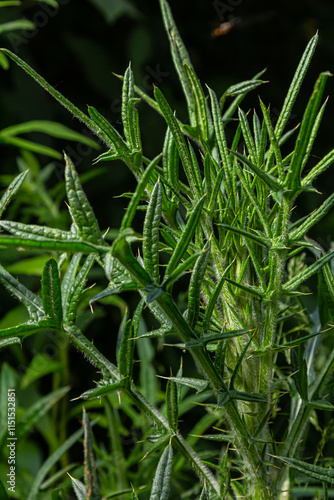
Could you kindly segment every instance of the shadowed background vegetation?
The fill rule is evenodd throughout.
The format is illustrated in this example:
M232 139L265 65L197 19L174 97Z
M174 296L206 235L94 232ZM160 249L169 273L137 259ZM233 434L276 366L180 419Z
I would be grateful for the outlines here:
M62 2L57 13L27 0L19 7L0 9L1 23L23 17L36 23L36 32L16 31L1 34L1 45L16 53L80 108L85 112L87 104L96 107L120 131L120 105L121 83L113 73L123 74L130 60L136 84L152 94L154 84L161 88L180 119L186 120L186 109L182 92L171 60L168 41L164 30L158 1L102 0L73 0ZM307 1L303 2L246 0L240 1L198 2L170 0L174 17L200 80L213 88L219 96L231 85L250 78L266 67L264 78L268 83L261 87L261 98L266 104L271 103L272 118L279 111L299 58L312 35L319 29L321 39L291 118L291 127L298 125L315 80L321 71L334 71L334 12L331 1ZM99 152L91 147L37 133L31 133L25 137L64 152L72 158L80 175L85 174L84 188L102 229L117 228L128 200L113 198L124 192L134 191L136 183L123 162L102 163L94 167L92 162ZM0 129L30 120L54 120L86 135L85 127L75 120L18 67L11 62L9 70L0 72ZM7 217L29 223L45 223L50 226L67 227L69 220L64 202L63 161L56 159L45 176L45 196L36 197L32 208L33 191L27 191L10 209ZM94 343L97 347L107 344L113 353L119 323L125 304L120 300L116 307L95 307L96 321L86 331L89 338L100 332ZM141 102L140 107L142 139L147 156L151 158L161 152L166 125L162 118ZM333 147L334 105L334 80L329 80L326 91L330 98L313 152L314 164ZM38 290L43 263L37 261L30 273L16 267L17 251L1 250L1 262L29 288ZM315 185L322 194L307 194L299 201L297 217L305 215L332 193L333 174L330 169ZM41 338L28 340L23 352L16 348L1 353L2 358L16 365L26 366L30 359L29 352L35 353L41 348L52 357L52 348L44 345ZM18 171L19 150L0 142L1 154L0 182L5 186ZM71 363L77 364L71 384L75 395L85 389L95 371L74 349L71 353ZM333 236L334 213L330 214L309 233L328 251ZM3 328L20 320L20 308L10 317L7 312L17 303L0 289L2 299L0 307ZM36 173L54 161L38 153L35 160L26 156L26 160L32 164L36 161ZM245 111L258 106L257 92L251 92L242 104ZM170 352L167 348L156 363L173 366L173 359L167 359ZM226 35L213 37L212 32L225 22ZM49 188L59 202L47 204L46 192ZM49 388L46 383L39 390L48 392ZM37 253L27 252L27 257L36 257ZM319 439L315 432L309 443ZM91 322L88 314L82 321ZM78 446L78 461L82 451Z

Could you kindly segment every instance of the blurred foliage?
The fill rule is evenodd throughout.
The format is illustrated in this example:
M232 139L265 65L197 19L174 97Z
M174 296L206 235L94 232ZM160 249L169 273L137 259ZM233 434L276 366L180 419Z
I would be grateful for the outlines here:
M117 128L119 119L121 83L112 73L123 73L131 60L136 83L151 95L155 83L161 87L182 120L186 112L179 84L170 59L168 42L163 29L158 1L144 0L59 0L57 9L52 1L23 0L0 9L0 25L21 20L14 30L0 29L0 44L15 52L45 76L52 84L84 110L87 104L94 104ZM221 93L229 86L252 76L267 67L265 77L271 84L262 88L262 100L271 101L273 116L283 99L299 58L308 40L319 29L320 43L303 89L308 96L316 76L323 70L333 71L334 41L334 10L331 0L308 0L301 2L255 0L235 2L223 1L197 2L171 0L170 4L200 79ZM63 160L52 160L43 154L29 152L1 144L1 188L6 187L16 174L29 168L29 175L18 198L10 207L8 216L26 223L43 223L55 227L66 227L68 214L64 202ZM100 168L91 164L98 153L90 146L35 132L28 133L27 139L58 151L65 150L75 163L89 199L103 228L109 223L115 228L121 219L126 202L121 198L116 210L114 196L135 189L134 179L122 163L112 163L112 182L106 183ZM13 64L8 74L1 70L0 87L0 130L30 120L52 120L88 136L87 130L77 122ZM1 262L32 290L39 288L40 276L47 257L32 251L25 251L25 259L16 264L18 251L1 250ZM35 435L21 444L22 468L32 478L43 462L42 451L46 443L51 449L56 446L56 437L46 416L41 423L41 437ZM95 345L104 344L104 350L114 351L117 325L126 305L115 300L115 308L95 307L94 331L106 332L104 336L96 338ZM21 381L8 364L1 367L9 381L13 380L23 404L21 411L44 396L49 381L47 372L40 371L42 383L34 389L28 373ZM165 127L163 120L154 112L148 111L141 116L142 136L148 155L153 157L161 150ZM52 354L47 340L37 337L29 340L24 351L15 346L0 355L11 364L24 367L42 360L36 360L37 352ZM333 147L331 119L334 115L333 98L329 103L316 145L314 163ZM5 293L1 292L1 329L25 320L24 311ZM76 378L71 381L73 393L78 394L95 372L71 349L68 362L77 364ZM334 214L330 213L311 234L326 250L333 239ZM299 206L296 218L302 217L320 203L318 194L304 195L304 206ZM317 184L322 201L330 194L333 174L330 170ZM332 432L330 420L313 423L314 431L310 439L310 447L319 442L319 428ZM300 121L305 103L299 97L290 124L296 127ZM122 432L130 449L137 430L123 428ZM230 23L227 34L213 37L211 33L223 23ZM83 313L81 321L87 325L87 336L93 337L89 316ZM100 417L99 404L91 404L91 415ZM97 433L97 441L104 438L102 428L109 424L103 420ZM79 444L73 455L81 462L81 448ZM334 95L333 80L328 83L328 94ZM72 418L82 418L79 410L74 408ZM155 361L158 365L168 353L168 349ZM82 470L76 470L76 477L82 477ZM321 359L325 359L327 353L321 353ZM108 418L117 418L117 412ZM9 65L0 60L5 68Z

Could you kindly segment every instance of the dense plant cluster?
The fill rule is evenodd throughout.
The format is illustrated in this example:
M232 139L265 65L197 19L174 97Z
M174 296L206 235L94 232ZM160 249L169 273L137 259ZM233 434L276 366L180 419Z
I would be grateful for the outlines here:
M54 391L37 400L31 408L18 415L18 437L26 436L49 411L61 405L61 443L44 426L41 431L49 446L50 455L34 478L18 481L22 498L64 498L71 484L78 499L123 498L216 498L282 499L295 498L302 486L304 493L329 498L328 486L334 483L333 471L320 456L331 433L333 407L328 398L334 361L333 350L328 348L333 318L334 278L330 264L334 251L326 252L306 234L333 207L333 194L308 216L294 221L293 212L298 195L315 190L314 181L334 162L334 150L309 167L310 156L326 104L321 102L329 72L319 74L298 129L289 130L289 118L317 44L317 34L310 40L296 71L275 126L269 108L260 100L258 110L247 114L239 107L245 95L262 84L262 74L227 89L221 97L199 82L166 0L159 0L173 59L184 93L189 114L189 124L181 123L159 87L154 89L154 99L136 86L130 65L122 78L122 135L91 105L85 115L15 54L4 48L0 53L16 63L96 135L106 148L96 162L124 161L138 182L116 234L102 231L71 159L65 154L65 180L68 208L72 223L68 230L1 219L1 247L37 250L51 255L44 265L41 293L34 293L0 266L0 281L25 307L29 317L18 325L0 330L1 348L23 343L32 335L50 335L63 341L58 358L38 372L40 377L55 372ZM86 310L101 302L119 307L123 314L115 353L104 352L84 335ZM146 102L162 116L167 126L162 152L152 159L146 157L141 140L139 100ZM76 367L68 366L68 344L72 344L97 368L96 381L74 401L66 402L68 373ZM173 345L178 372L159 373L167 380L164 393L157 386L154 355L165 344ZM322 417L326 424L313 464L302 453L309 429ZM307 279L318 276L318 308L311 314L304 301ZM11 183L0 201L1 216L28 176L24 170ZM84 467L68 462L70 447L83 436ZM67 406L75 416L83 409L82 428L67 436ZM6 365L1 371L2 391L20 384L12 368ZM122 444L122 437L131 435L125 420L132 421L131 429L141 429L141 439L134 439L130 453ZM137 306L128 308L118 294L127 291L138 292ZM84 288L96 268L104 271L97 289ZM110 441L102 446L93 439L94 426L103 428ZM197 417L187 436L181 430L191 414ZM102 407L103 417L91 426L90 420ZM24 377L26 386L35 381L29 368ZM50 123L50 133L70 133ZM0 441L5 456L6 428ZM179 292L186 281L187 299ZM308 266L305 262L306 252L313 257ZM200 479L194 483L194 472Z

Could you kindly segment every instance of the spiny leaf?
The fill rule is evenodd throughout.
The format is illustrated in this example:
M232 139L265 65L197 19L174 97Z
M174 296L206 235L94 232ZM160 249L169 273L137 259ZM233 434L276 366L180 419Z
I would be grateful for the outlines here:
M307 476L317 480L317 481L321 481L329 484L334 485L334 469L330 468L326 468L318 466L299 460L292 458L280 456L275 456L276 459L280 460L289 466Z
M45 314L43 307L43 303L40 297L37 296L23 285L13 278L0 264L0 281L7 289L11 293L21 302L22 302L27 309L29 313L30 318L32 322L38 322L42 318L44 318Z
M201 291L201 287L204 277L209 260L211 247L209 242L206 246L201 254L198 258L193 269L189 285L188 298L188 303L187 320L192 329L194 328L197 322L200 310Z
M159 154L151 161L145 170L141 178L131 199L126 212L123 218L120 231L130 227L137 210L137 208L140 202L144 192L150 180L152 175L158 164L161 159L162 154Z
M227 224L219 224L219 226L229 231L231 231L237 234L239 234L254 241L259 244L264 246L268 248L270 247L270 240L267 238L259 236L254 233L254 234L249 231L244 230L237 227L231 226Z
M199 220L201 215L204 203L205 197L202 197L196 204L190 216L179 240L174 250L171 258L167 266L166 271L166 277L170 275L180 262L184 254L187 249L189 244L193 237Z
M63 302L64 319L68 322L74 321L77 307L87 279L87 276L95 260L95 254L89 254L78 272L78 268L75 264L79 263L81 256L73 258L74 266L69 267L66 272L62 284L62 289L64 293Z
M185 97L186 97L190 123L193 127L195 125L194 108L192 93L185 73L184 66L185 64L192 68L192 64L187 50L179 33L170 8L168 2L165 0L160 0L160 5L165 29L169 39L171 53L176 71L177 71L183 90Z
M62 320L62 304L60 282L57 264L55 260L52 258L46 262L43 272L42 279L42 289L43 305L46 317L47 315L55 325L60 327Z
M106 137L109 145L111 145L112 150L121 157L126 157L130 155L130 151L127 145L121 136L115 128L109 123L107 119L100 114L93 106L89 106L88 111L92 121L99 131L102 136Z
M234 330L226 332L224 331L220 333L216 334L208 334L204 336L199 339L192 339L188 341L185 345L186 348L190 348L202 346L206 346L208 343L217 342L221 340L230 339L242 335L249 333L249 330L242 329L240 330Z
M314 87L314 89L305 111L295 146L294 151L286 178L284 183L286 188L293 191L299 188L301 184L301 173L304 162L304 158L307 150L313 127L317 115L327 78L331 75L328 71L324 73L321 73Z
M155 97L168 126L170 129L176 142L181 160L190 186L194 191L195 195L199 198L201 191L201 187L198 183L198 176L194 170L192 160L183 134L170 106L161 91L157 88L155 88L154 93Z
M10 233L18 238L25 238L30 239L36 241L44 241L45 239L57 241L74 241L78 240L78 236L71 232L45 226L41 226L30 224L24 224L19 222L3 220L0 222L0 226L7 230Z
M83 416L82 423L84 431L84 440L83 444L84 448L84 469L85 473L86 493L86 500L100 500L101 496L99 492L99 487L98 472L94 457L93 444L93 437L90 422L86 411L83 407Z
M284 131L285 126L288 121L295 101L300 90L300 88L310 63L316 47L318 40L318 33L312 37L305 50L299 63L290 86L287 94L280 114L275 128L276 137L279 139Z
M236 156L239 160L251 169L272 191L276 192L280 192L283 187L276 179L276 178L269 174L252 163L247 157L236 151L231 151L232 154Z
M73 253L77 252L88 253L105 253L110 251L110 247L106 246L94 245L93 243L76 240L77 241L58 241L40 237L33 240L26 238L19 238L11 236L4 236L0 235L0 246L19 248L32 248L38 250L53 250L63 252L68 252Z
M171 130L168 126L167 129L164 142L162 163L165 177L170 184L177 189L179 185L179 157L178 150L176 146L176 142L171 131Z
M296 276L287 282L283 287L283 292L289 292L294 290L302 283L321 269L321 267L329 261L334 257L334 251L330 251L326 255L322 257L312 264L306 269L301 272Z
M321 206L309 215L303 223L296 229L289 234L290 241L295 241L301 239L309 230L312 227L320 220L325 216L334 205L334 193L329 196Z
M77 500L86 500L86 488L84 484L80 481L73 477L69 475L71 479L73 489L77 498Z
M255 89L262 84L268 82L261 80L248 80L231 86L225 91L224 95L227 96L236 96L241 94L245 94Z
M196 390L197 393L205 391L210 389L210 387L209 383L204 380L192 378L182 377L168 377L168 380L170 380L174 382L191 388Z
M130 318L125 324L122 331L121 341L118 356L118 364L120 376L128 379L128 383L130 383L132 375L133 365L133 359L135 342L134 335L133 323Z
M226 179L226 187L231 197L233 192L232 185L232 165L227 143L224 126L223 120L221 116L220 109L217 97L214 91L208 87L209 92L211 101L211 105L214 127L217 142L222 162L224 166L225 175Z
M152 277L155 283L159 283L159 228L162 211L162 190L160 182L157 182L152 192L149 204L147 210L144 222L143 235L143 257L145 268Z
M2 196L0 202L0 217L1 217L11 199L16 193L22 184L25 179L27 175L28 171L25 171L16 176L14 179L7 188L5 192Z
M166 396L167 414L168 422L173 432L177 432L178 426L178 392L177 383L170 379L168 379L166 391Z
M185 63L184 69L188 83L192 93L194 105L194 110L195 126L198 130L199 138L205 142L207 142L209 137L209 130L207 108L206 100L201 85L193 68L186 64Z
M80 237L83 239L98 245L103 245L104 243L98 223L92 208L84 192L73 163L69 157L65 154L66 167L65 176L67 196L68 198L70 208L70 212L74 222L78 226Z
M171 445L169 444L165 449L159 461L153 481L151 493L150 500L168 500L169 496L171 479L173 459L173 450Z

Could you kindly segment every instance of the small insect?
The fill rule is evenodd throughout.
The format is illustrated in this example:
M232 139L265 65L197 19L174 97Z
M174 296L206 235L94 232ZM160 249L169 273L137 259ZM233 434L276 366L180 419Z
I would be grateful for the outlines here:
M254 16L250 16L244 19L240 17L232 17L227 21L222 23L216 28L211 33L212 37L224 36L231 32L230 31L236 27L238 28L244 28L250 25L266 23L268 21L273 17L277 15L277 11L265 11L264 13Z
M215 37L227 35L231 30L233 28L238 24L241 22L241 18L236 17L229 20L231 21L224 22L217 28L212 31L212 37Z

